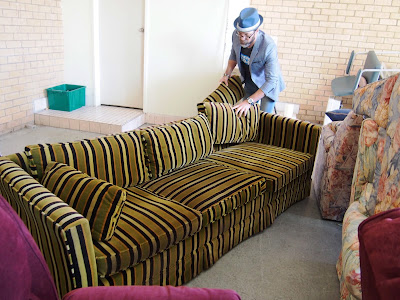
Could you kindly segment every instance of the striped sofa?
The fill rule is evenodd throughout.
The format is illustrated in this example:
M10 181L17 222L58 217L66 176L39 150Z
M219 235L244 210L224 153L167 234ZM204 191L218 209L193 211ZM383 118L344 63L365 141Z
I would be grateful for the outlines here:
M230 79L228 87L223 84L199 105L200 115L182 121L88 140L65 143L30 145L22 152L0 158L0 191L28 227L45 258L61 296L78 287L105 285L182 285L212 265L223 255L242 241L271 225L276 217L294 203L309 195L312 169L321 127L310 123L261 112L256 109L243 121L231 119L225 112L221 139L215 144L216 126L221 126L221 117L215 123L206 110L220 104L222 110L242 97L243 92L239 79L235 77Z

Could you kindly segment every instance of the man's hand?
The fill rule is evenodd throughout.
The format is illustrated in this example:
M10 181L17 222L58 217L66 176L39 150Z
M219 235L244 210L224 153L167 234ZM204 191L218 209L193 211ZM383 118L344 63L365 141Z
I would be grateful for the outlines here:
M251 107L251 104L246 101L247 100L242 100L242 101L238 103L234 106L233 107L234 111L236 108L236 114L238 117L245 116L246 116L248 112Z
M223 76L219 81L220 85L222 83L226 83L224 84L228 85L228 81L229 77L227 76Z

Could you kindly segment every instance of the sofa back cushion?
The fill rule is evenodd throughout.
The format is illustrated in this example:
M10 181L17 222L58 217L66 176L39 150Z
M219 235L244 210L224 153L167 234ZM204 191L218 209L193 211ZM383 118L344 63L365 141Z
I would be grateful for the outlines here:
M61 163L53 162L48 162L43 179L42 184L53 193L72 207L81 214L88 219L91 229L93 240L100 241L105 241L110 240L114 232L122 210L126 198L126 194L125 190L102 180L92 178L85 174L71 167Z
M400 178L400 108L399 104L400 98L400 76L394 85L389 104L389 119L387 129L387 133L385 146L383 150L383 156L381 170L381 175L379 179L377 202L374 213L379 213L394 208L400 207L400 190L399 186Z
M146 149L146 153L152 178L157 178L162 175L166 174L172 170L187 165L207 156L212 152L213 144L209 123L205 116L199 115L196 117L174 123L143 129L142 134Z
M139 131L131 132L102 137L96 139L79 141L67 143L45 144L32 145L25 148L26 153L30 161L30 167L34 178L40 181L47 166L48 162L53 161L64 163L93 177L104 180L121 187L127 187L142 183L150 179L144 158L144 150Z
M228 103L234 105L244 97L244 92L241 81L240 77L235 75L235 76L230 77L228 81L228 85L221 83L216 90L215 90L202 102L211 102Z
M208 102L198 103L198 108L199 112L204 112L210 124L213 139L215 144L219 144L240 143L254 140L257 136L259 119L260 114L259 105L255 105L251 107L246 116L238 117L233 109L231 104L226 103Z

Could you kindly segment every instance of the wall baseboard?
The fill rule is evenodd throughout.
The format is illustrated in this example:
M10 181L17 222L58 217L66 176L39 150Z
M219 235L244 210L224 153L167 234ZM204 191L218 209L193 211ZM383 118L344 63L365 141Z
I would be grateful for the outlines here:
M156 114L146 113L145 116L145 123L158 125L172 122L177 121L188 118L186 117L179 116L175 116Z
M48 108L48 103L47 98L42 98L34 100L34 113L44 110Z

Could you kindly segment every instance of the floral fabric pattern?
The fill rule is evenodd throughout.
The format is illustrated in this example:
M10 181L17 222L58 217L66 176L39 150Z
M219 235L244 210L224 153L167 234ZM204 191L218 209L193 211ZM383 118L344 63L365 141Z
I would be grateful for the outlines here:
M378 190L378 196L376 200L376 204L374 213L377 213L400 207L400 191L399 189L400 175L400 108L399 104L400 98L400 80L394 85L392 95L391 95L389 119L387 130L387 141L382 156L382 170Z
M340 282L341 282L341 299L349 299L350 294L354 296L357 299L361 299L361 277L359 255L358 225L368 217L358 211L358 203L354 203L349 206L343 219L342 236L342 248L338 262L336 266Z
M356 90L353 100L353 108L357 114L363 114L366 119L362 123L359 142L358 151L351 190L350 205L344 216L342 234L342 250L337 265L337 270L340 283L342 299L361 299L361 291L358 231L359 224L365 219L373 215L400 206L400 82L399 73L384 80L378 81Z
M389 111L389 103L391 96L392 91L395 84L400 74L396 74L384 80L379 81L369 84L362 88L356 89L353 99L353 109L357 114L366 115L371 118L374 119L379 126L385 128L387 127Z
M351 189L351 185L357 154L359 134L360 134L360 127L363 119L361 115L357 115L351 110L343 122L334 122L323 127L315 164L312 184L315 197L321 213L322 218L331 220L342 221L345 212L349 204Z

